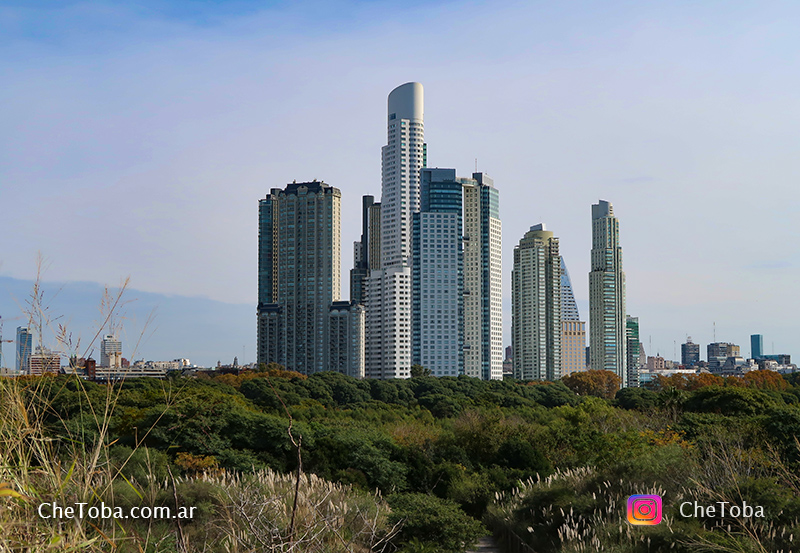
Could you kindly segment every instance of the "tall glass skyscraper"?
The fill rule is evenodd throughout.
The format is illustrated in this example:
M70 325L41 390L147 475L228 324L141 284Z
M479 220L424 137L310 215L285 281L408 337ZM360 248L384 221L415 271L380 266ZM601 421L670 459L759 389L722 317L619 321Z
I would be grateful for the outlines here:
M623 387L628 386L626 343L626 333L625 277L622 265L622 249L620 244L618 219L614 216L612 204L601 199L597 204L592 204L592 234L591 271L589 277L590 305L590 365L593 370L608 370L616 373L619 377Z
M28 373L30 366L30 360L32 352L32 335L27 327L18 327L16 330L16 363L15 368L18 373Z
M420 169L426 166L426 145L424 141L423 88L420 83L410 82L397 87L388 96L387 143L382 149L382 180L380 246L381 268L371 271L367 281L366 318L366 376L374 378L410 378L411 354L411 289L412 217L420 208Z
M570 278L563 256L560 258L561 278L561 306L562 328L561 354L562 362L562 376L586 369L586 338L585 321L581 321Z
M543 223L530 228L514 249L514 263L512 273L512 346L514 355L513 364L515 378L527 380L558 380L562 375L561 343L562 335L562 321L561 304L562 300L561 259L559 253L559 242L552 231L547 231Z
M751 336L751 358L757 360L762 359L764 355L763 342L763 335L755 334Z

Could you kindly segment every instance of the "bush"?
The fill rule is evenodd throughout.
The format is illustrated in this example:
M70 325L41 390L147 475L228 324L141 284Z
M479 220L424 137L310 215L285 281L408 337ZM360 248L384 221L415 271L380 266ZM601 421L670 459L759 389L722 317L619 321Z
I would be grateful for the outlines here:
M482 524L466 515L454 502L423 494L396 494L387 498L392 511L389 523L403 522L398 538L398 544L415 543L419 545L426 544L434 545L439 553L460 553L476 542L478 538L487 533Z

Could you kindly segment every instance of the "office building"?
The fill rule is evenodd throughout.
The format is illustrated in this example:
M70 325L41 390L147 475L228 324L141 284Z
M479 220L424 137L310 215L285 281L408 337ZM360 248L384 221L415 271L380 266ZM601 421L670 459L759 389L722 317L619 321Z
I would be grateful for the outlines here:
M493 180L483 173L475 172L470 179L462 179L464 206L463 210L464 230L463 246L464 254L464 373L468 376L489 380L502 379L503 363L502 338L502 227L499 215L499 192L494 186Z
M33 375L43 375L47 373L56 374L60 373L60 356L59 354L41 346L37 346L34 354L30 355L29 364L29 369L28 374Z
M327 369L329 346L327 342L331 303L340 300L341 288L340 274L341 264L340 232L341 222L341 194L339 190L323 182L314 181L301 183L293 182L284 189L273 189L259 204L259 270L258 343L257 359L259 363L277 362L287 369L309 374Z
M512 275L512 346L514 354L514 370L515 378L529 380L557 380L562 376L561 343L562 328L561 309L561 265L558 240L551 231L547 231L543 223L530 228L515 248Z
M713 372L719 371L729 357L740 357L740 346L730 343L716 342L708 344L707 349L707 359L709 370Z
M106 367L117 366L121 362L122 346L122 342L117 339L114 335L105 335L101 343L100 367ZM116 364L116 365L112 363L112 357Z
M597 204L592 204L592 234L591 271L589 277L590 305L590 344L591 368L597 370L608 370L618 374L623 386L628 386L626 343L627 343L625 293L625 276L623 271L618 219L614 216L612 204L601 199Z
M681 364L688 368L696 366L700 360L700 345L693 343L691 337L687 337L687 342L681 345Z
M463 186L454 169L422 169L421 182L421 210L413 215L412 244L412 364L419 364L430 370L433 376L457 376L464 373L464 268L462 243L463 229Z
M561 377L566 376L574 372L586 370L586 355L585 351L586 347L586 335L585 322L576 320L562 320L562 335L561 339L562 359L562 364Z
M32 346L33 342L32 335L27 327L18 327L16 331L16 363L15 367L18 374L24 374L28 373L30 366L30 359L32 352Z
M639 363L640 347L640 338L639 321L638 317L631 317L629 314L626 318L626 370L629 387L639 387L639 377L640 367Z
M751 358L757 360L763 358L764 354L763 341L763 335L755 334L750 336L751 346Z
M563 256L560 256L561 272L561 301L562 335L561 343L562 359L562 377L577 371L586 370L585 356L586 340L585 322L581 321L570 278Z
M331 304L329 310L328 337L329 351L327 368L355 378L365 378L365 309L362 305L353 301L338 301Z
M367 281L366 376L373 378L410 378L411 354L411 289L412 217L420 208L420 169L426 166L426 146L424 140L423 89L422 84L411 82L395 88L388 96L387 143L382 149L382 180L380 242L380 268L371 271Z

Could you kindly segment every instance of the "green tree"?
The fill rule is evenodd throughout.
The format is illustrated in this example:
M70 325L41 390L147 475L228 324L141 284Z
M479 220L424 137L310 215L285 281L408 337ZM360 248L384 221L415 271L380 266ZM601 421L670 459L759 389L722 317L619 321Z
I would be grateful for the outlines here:
M418 364L411 365L411 377L413 378L420 377L431 376L431 370L423 366Z

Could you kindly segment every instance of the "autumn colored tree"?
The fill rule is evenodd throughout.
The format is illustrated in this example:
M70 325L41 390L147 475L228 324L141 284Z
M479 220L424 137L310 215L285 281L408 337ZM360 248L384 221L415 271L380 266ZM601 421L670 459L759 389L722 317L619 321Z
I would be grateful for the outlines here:
M768 370L754 370L745 374L742 379L748 387L759 388L757 389L778 391L785 390L790 387L786 380L779 373Z
M605 370L588 370L584 371L574 372L566 376L562 377L561 381L569 388L576 393L580 395L586 395L599 397L608 399L612 399L620 388L621 381L617 374L611 371Z

